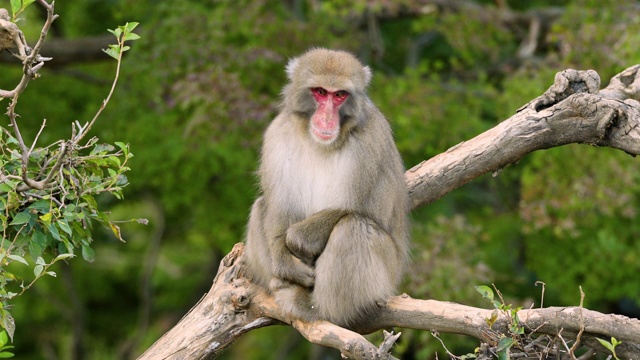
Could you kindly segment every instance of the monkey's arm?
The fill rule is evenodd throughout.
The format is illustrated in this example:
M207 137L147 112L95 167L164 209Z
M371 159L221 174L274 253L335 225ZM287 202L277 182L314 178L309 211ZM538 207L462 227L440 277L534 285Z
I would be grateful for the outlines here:
M288 228L286 236L286 244L291 253L307 264L312 265L325 248L328 239L333 229L341 218L351 213L350 211L339 209L332 209L328 210L324 210L314 214L299 222L294 224Z
M255 201L250 214L247 232L246 258L252 269L252 278L263 286L272 288L277 287L278 281L283 281L297 284L309 288L313 286L315 279L314 269L295 257L288 249L285 243L287 224L278 216L268 212L264 199L260 197Z
M281 279L308 288L313 287L315 282L315 273L310 264L304 262L293 254L287 247L285 243L284 235L280 235L275 238L271 245L273 273L276 279ZM274 288L281 287L280 282L271 282L270 287Z

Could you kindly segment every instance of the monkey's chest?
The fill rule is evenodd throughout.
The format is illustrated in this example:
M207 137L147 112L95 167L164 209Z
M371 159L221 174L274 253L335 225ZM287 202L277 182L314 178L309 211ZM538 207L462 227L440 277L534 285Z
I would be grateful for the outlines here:
M306 156L290 156L280 167L280 178L277 182L277 197L281 199L288 199L292 211L305 217L325 209L352 209L356 206L355 199L357 165L352 158L338 153L330 155L307 153Z

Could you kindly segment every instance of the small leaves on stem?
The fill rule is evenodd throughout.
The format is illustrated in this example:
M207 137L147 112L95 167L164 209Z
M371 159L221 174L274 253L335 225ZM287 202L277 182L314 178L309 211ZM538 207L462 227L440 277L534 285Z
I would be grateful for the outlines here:
M122 54L130 49L130 47L123 44L127 41L132 41L137 40L141 37L132 31L140 24L136 22L131 22L117 28L113 30L109 29L108 31L116 37L118 44L113 45L109 45L108 49L103 49L103 51L116 60L120 61Z

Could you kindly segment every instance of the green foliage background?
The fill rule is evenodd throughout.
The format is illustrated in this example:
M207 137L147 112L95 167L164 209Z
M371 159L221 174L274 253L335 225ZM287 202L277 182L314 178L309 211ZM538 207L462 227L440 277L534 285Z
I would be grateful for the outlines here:
M344 48L356 53L375 70L369 95L389 118L407 168L493 126L551 85L555 73L566 68L596 69L606 83L612 75L640 61L640 30L638 2L629 0L506 1L516 11L532 11L554 7L561 10L538 51L524 60L515 57L527 29L515 29L501 23L493 1L476 1L481 7L455 12L430 8L416 16L385 10L385 1L184 1L68 0L55 3L59 17L51 37L73 38L106 34L106 29L128 21L140 21L142 39L133 44L125 59L121 81L111 104L92 132L104 142L128 142L134 155L124 201L102 198L114 218L149 218L150 225L128 224L123 226L124 245L107 230L94 234L95 263L73 260L69 266L56 264L57 278L43 278L11 309L16 319L15 352L20 359L103 359L134 358L167 330L208 290L221 257L242 238L248 211L256 191L255 171L262 132L276 112L287 59L313 46ZM574 145L535 153L495 177L488 175L459 189L435 203L413 212L413 267L403 290L412 296L486 306L473 285L495 283L509 302L540 305L540 281L546 283L544 305L578 305L580 284L586 294L585 306L596 310L623 312L638 316L640 299L640 227L636 221L640 196L638 163L627 154ZM43 77L30 84L17 109L31 139L45 117L48 123L42 142L66 137L72 120L90 120L108 88L114 63L106 61L42 70ZM286 328L273 327L252 332L233 345L224 358L313 358L323 353ZM431 359L442 346L426 332L405 331L397 348L406 358ZM32 5L20 25L31 43L42 25L40 14ZM19 77L21 67L1 62L0 88L12 88ZM475 342L455 337L446 337L450 350L461 354L473 350ZM364 12L379 15L374 32ZM17 264L13 270L27 280L31 275Z

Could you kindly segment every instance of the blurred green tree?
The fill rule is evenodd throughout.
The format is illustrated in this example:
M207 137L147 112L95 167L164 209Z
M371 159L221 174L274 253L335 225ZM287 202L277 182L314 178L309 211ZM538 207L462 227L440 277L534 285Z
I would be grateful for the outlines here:
M94 131L101 140L129 142L133 153L125 203L99 199L118 218L146 217L151 221L148 227L125 225L121 228L127 243L122 245L107 231L95 238L96 261L51 268L62 275L56 279L44 279L12 309L19 325L15 337L16 354L23 358L113 359L135 357L177 321L208 288L221 256L242 238L248 209L255 195L255 171L261 133L277 109L286 60L315 45L351 50L375 69L370 95L390 120L407 168L495 125L548 86L556 72L565 68L596 69L604 79L640 61L637 1L628 0L502 1L304 1L300 0L214 1L66 1L56 5L61 16L52 30L55 51L82 37L96 39L114 24L135 20L143 23L140 40L124 60L125 71L120 88ZM637 311L640 299L638 226L633 222L639 199L636 163L615 152L572 146L536 153L494 177L484 177L413 213L414 269L407 279L411 295L476 305L483 304L472 286L493 280L510 302L538 301L540 289L534 286L536 279L547 283L545 305L573 305L579 302L579 284L587 294L585 306L602 311ZM47 116L47 141L65 137L69 117L88 119L108 86L108 66L104 61L57 63L55 57L21 99L20 115L33 120ZM270 328L245 335L225 358L309 358L323 353L295 337L286 342L274 340L291 330ZM427 334L406 333L399 342L405 358L430 359L442 347ZM38 35L33 20L43 15L35 10L25 12L24 32L30 44ZM14 62L2 59L0 89L22 69ZM445 339L453 352L465 353L476 344L453 337ZM33 123L26 136L34 136L40 124ZM79 53L101 52L99 48L84 48Z

